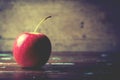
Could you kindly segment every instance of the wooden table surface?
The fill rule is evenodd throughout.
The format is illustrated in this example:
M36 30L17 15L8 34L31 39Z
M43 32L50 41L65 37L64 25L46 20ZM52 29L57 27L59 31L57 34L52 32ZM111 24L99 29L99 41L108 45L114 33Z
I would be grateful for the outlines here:
M116 80L116 79L118 80L118 73L117 73L120 66L118 61L120 60L118 56L119 56L119 54L113 53L109 53L101 52L97 53L89 52L85 53L81 52L61 52L55 53L57 52L53 53L52 54L48 62L48 63L41 68L39 69L24 69L22 68L14 61L13 56L11 53L1 53L0 56L0 80Z

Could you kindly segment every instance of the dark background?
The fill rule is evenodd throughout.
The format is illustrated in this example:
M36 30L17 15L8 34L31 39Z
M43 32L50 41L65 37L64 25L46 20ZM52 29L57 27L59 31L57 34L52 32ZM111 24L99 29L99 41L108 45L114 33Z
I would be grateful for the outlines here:
M120 44L119 39L120 32L119 31L119 16L120 18L119 12L120 14L119 6L119 2L116 0L99 0L101 1L95 0L66 0L37 0L0 0L0 51L12 51L12 49L13 43L16 37L23 32L29 32L33 31L33 30L39 21L47 16L51 15L52 19L49 20L42 24L38 32L41 32L45 34L50 38L52 44L53 50L52 48L53 52L60 51L87 51L87 52L91 51L95 52L114 51L119 51Z

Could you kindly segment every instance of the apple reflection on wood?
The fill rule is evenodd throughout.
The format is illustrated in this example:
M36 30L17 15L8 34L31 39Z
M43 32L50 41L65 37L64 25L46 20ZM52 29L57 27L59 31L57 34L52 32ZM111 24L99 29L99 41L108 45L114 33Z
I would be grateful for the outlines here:
M37 26L36 27L34 31L35 32L26 32L19 35L16 39L13 45L13 55L15 60L18 64L19 65L24 68L40 67L42 67L48 60L50 56L51 52L51 43L49 39L45 34L41 33L39 33L37 32L39 25L49 18L51 18L51 16L49 16L41 20Z

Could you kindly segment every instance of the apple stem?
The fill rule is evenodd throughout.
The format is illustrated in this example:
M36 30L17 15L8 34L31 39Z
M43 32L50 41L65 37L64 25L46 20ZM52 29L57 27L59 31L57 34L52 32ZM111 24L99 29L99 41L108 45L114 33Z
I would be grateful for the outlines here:
M34 32L38 32L37 31L39 27L43 22L49 18L53 17L52 16L48 16L48 17L42 19L35 28L34 31Z

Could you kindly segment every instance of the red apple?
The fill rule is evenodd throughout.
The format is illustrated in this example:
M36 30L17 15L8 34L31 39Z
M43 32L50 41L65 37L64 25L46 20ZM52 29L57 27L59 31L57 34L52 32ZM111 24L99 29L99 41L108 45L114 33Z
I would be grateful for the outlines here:
M48 61L51 51L51 43L47 36L41 33L31 32L25 32L27 33L22 33L22 34L18 36L14 43L13 48L13 55L17 63L22 67L33 67L42 66Z

